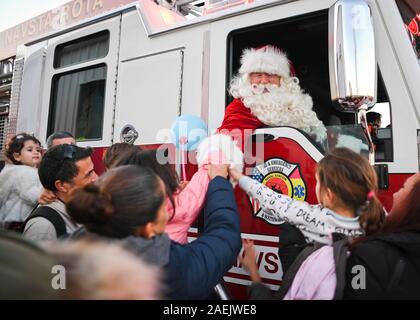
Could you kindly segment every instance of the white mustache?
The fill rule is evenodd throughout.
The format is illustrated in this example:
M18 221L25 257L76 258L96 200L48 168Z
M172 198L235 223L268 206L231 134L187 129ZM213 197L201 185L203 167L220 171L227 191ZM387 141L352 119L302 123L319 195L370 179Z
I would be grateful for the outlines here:
M252 84L251 86L251 90L254 95L257 95L265 93L270 93L276 90L277 89L280 87L274 84Z

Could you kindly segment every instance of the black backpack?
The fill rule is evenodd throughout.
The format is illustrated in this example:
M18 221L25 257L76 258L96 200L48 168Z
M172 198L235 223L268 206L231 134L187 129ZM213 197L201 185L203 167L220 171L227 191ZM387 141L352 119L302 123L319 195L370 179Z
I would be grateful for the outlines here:
M55 229L58 238L65 238L69 236L66 230L66 225L64 220L58 212L52 208L48 206L41 206L37 205L25 221L22 228L22 233L29 220L34 219L32 218L42 217L46 219L52 223Z
M279 226L279 243L278 254L282 269L284 275L303 249L309 245L306 241L304 236L301 230L295 226L287 222L285 222Z

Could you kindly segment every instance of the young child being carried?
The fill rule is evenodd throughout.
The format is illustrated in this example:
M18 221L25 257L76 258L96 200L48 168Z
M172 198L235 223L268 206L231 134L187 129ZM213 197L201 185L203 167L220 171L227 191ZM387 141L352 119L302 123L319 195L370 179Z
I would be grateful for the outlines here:
M5 167L0 174L0 225L7 229L15 230L19 230L25 220L36 204L42 190L42 186L38 176L37 167L41 161L41 144L39 140L33 136L25 133L20 133L13 137L9 142L6 149L6 156L10 162Z

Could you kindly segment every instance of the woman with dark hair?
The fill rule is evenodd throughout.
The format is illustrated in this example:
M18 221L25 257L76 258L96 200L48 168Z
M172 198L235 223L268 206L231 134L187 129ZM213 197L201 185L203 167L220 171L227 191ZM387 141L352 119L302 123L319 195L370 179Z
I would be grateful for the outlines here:
M417 173L406 180L403 187L394 194L393 206L382 227L372 235L356 239L351 246L351 254L348 259L346 272L347 284L345 291L345 298L350 299L420 299L420 173Z
M112 145L107 149L103 155L103 162L106 170L113 168L116 162L127 153L139 151L142 149L138 146L123 142L120 143L116 143Z
M170 206L175 209L175 202L174 195L178 190L180 186L180 181L178 175L174 169L169 163L162 164L157 160L158 155L156 150L144 150L138 149L136 150L131 150L122 155L114 162L113 167L117 167L125 165L136 165L145 167L150 169L157 175L161 178L165 186L165 191L169 201L167 209L170 214L169 221L171 221L175 213ZM208 177L206 173L205 178L208 182Z
M165 186L161 179L149 169L139 166L127 165L112 169L99 178L96 183L74 191L66 205L68 212L73 219L84 226L90 234L94 234L103 238L117 239L146 262L162 268L164 272L164 283L166 289L162 296L171 299L205 299L210 295L214 287L233 264L241 247L239 218L231 184L226 179L228 174L226 165L211 165L208 170L210 179L204 214L204 231L198 239L189 244L181 245L169 239L168 235L164 233L168 218L166 207L166 193ZM80 232L75 234L81 236Z

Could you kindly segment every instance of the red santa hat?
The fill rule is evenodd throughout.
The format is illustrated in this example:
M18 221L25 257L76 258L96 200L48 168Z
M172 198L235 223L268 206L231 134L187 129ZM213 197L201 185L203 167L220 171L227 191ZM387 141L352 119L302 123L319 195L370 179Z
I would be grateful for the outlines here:
M275 46L271 45L266 45L262 47L246 49L243 52L241 58L241 66L239 70L239 74L246 74L254 72L263 72L271 74L275 74L280 76L284 78L288 78L295 75L294 73L294 69L287 57L285 53Z

